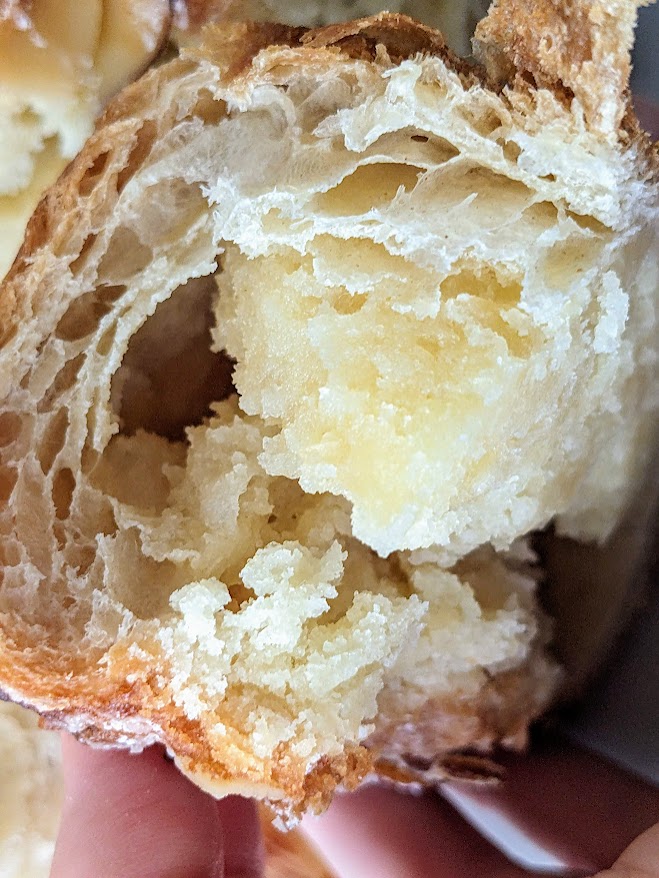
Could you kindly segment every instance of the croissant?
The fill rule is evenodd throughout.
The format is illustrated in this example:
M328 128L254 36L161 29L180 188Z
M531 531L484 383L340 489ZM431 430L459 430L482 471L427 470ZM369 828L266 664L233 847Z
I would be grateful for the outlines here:
M262 798L289 824L375 771L400 780L484 770L477 758L497 746L524 747L529 723L551 704L562 674L548 647L551 626L537 603L538 570L528 536L548 524L578 540L605 542L644 482L656 429L656 309L659 268L656 152L638 128L626 94L636 3L552 3L539 15L523 0L499 0L476 31L480 67L458 60L435 30L389 13L315 30L260 23L209 27L202 44L147 75L113 101L82 151L44 198L30 222L22 249L0 290L0 685L7 695L94 745L139 749L160 741L197 784L219 796L235 792Z

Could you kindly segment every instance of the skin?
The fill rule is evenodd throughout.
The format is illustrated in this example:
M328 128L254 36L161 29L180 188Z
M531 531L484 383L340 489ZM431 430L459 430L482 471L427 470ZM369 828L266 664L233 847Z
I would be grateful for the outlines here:
M235 796L218 803L185 779L157 748L136 756L125 753L94 751L66 736L63 745L66 797L51 878L215 878L263 878L263 850L255 804ZM659 878L659 824L642 833L616 858L634 831L659 816L659 793L594 757L560 746L541 746L534 756L511 758L507 767L509 782L496 790L470 793L505 810L518 822L532 828L536 816L543 817L545 840L559 839L573 875L593 875L598 866L614 864L597 878ZM371 787L337 798L327 815L307 823L310 833L342 878L499 878L523 878L530 873L513 865L458 815L457 811L436 795L413 796L385 788Z
M154 748L136 756L124 752L96 751L63 735L63 763L65 782L65 802L50 878L221 878L257 878L262 875L263 851L257 812L254 803L234 796L218 802L203 793L179 773L159 749Z
M136 756L118 752L94 751L63 735L66 799L50 878L230 878L264 878L264 854L255 804L234 796L217 803L184 778L157 748ZM659 822L659 793L594 757L551 742L522 757L509 757L507 782L497 790L472 791L452 785L457 797L480 798L482 803L495 806L532 833L539 833L572 867L572 875L597 874L597 878L659 878ZM434 795L416 797L373 786L336 799L326 816L308 823L310 833L345 878L519 878L531 874L513 865L468 825L447 802ZM640 98L636 103L637 114L648 131L659 138L659 109Z
M444 785L459 803L469 799L508 815L511 821L567 865L563 874L612 878L659 878L659 824L651 828L659 816L659 791L593 755L562 742L535 742L530 754L496 760L506 764L506 782L490 789L455 783ZM306 824L316 843L325 851L339 875L351 878L521 878L532 874L514 865L462 819L454 808L433 793L419 797L388 789L370 787L337 799L323 819ZM614 864L610 871L597 872Z

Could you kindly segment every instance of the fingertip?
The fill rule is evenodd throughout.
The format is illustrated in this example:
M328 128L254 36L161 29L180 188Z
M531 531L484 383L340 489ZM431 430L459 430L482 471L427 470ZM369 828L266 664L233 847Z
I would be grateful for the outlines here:
M517 838L525 837L539 852L573 870L592 874L613 862L628 845L656 821L659 814L659 791L650 784L631 775L607 760L557 737L538 737L528 754L499 754L497 759L507 769L504 783L485 787L459 782L443 785L444 794L458 810L483 831L497 844L506 850L505 837L513 827Z
M343 875L358 875L362 878L481 878L486 875L501 878L520 878L525 874L510 863L455 813L451 807L432 794L415 795L384 786L374 785L364 787L356 792L336 797L328 811L322 817L305 819L304 828L331 867Z
M192 784L165 758L161 750L154 748L137 755L122 751L94 750L64 735L63 754L66 796L52 870L51 878L162 878L218 878L222 873L222 834L220 818L215 801Z
M629 876L645 876L645 878L659 878L659 822L636 839L620 857L611 869L596 878L629 878Z

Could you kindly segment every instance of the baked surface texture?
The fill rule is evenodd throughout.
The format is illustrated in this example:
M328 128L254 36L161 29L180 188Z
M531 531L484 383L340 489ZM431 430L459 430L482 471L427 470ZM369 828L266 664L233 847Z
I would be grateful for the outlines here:
M238 792L266 799L286 821L327 804L336 785L353 786L374 766L406 768L436 778L460 765L455 753L524 746L528 724L549 705L560 675L546 648L551 631L536 602L537 572L524 536L551 521L572 537L604 542L626 509L647 464L656 420L657 156L636 127L616 77L605 95L616 111L595 113L548 67L545 80L525 66L521 24L513 46L494 44L501 16L517 22L515 2L501 2L479 36L492 77L457 60L438 33L395 14L312 31L277 25L229 25L207 30L204 44L131 85L111 104L87 144L33 214L22 249L0 291L0 554L0 684L7 693L92 744L137 749L162 741L185 772L217 795ZM587 18L593 45L623 34L630 44L635 4L610 3L606 15ZM589 3L572 3L575 28Z

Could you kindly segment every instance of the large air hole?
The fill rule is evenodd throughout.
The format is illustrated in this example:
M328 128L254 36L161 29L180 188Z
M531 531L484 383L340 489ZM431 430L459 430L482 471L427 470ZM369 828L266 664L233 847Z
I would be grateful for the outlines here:
M0 502L4 503L8 501L11 496L18 479L18 473L15 467L4 467L0 469Z
M225 102L215 98L207 88L203 88L198 92L198 96L195 104L191 111L192 115L202 119L205 124L210 125L217 125L227 115L227 106Z
M46 474L50 471L57 456L63 447L69 425L69 419L67 407L62 407L50 420L45 429L38 445L37 452L43 473Z
M120 285L143 270L149 265L153 258L152 250L144 244L134 230L128 227L119 226L113 233L98 267L98 275L100 282L108 286Z
M75 298L59 322L55 330L55 335L63 340L72 341L83 338L92 333L97 327L101 319L111 310L114 303L125 293L127 288L123 285L102 285Z
M99 153L85 171L78 184L78 189L81 196L86 197L91 193L99 181L107 166L110 156L109 150Z
M122 363L112 382L112 401L123 434L130 435L141 429L174 440L184 439L185 427L200 424L210 412L210 404L226 398L234 392L232 380L234 362L223 353L214 353L211 349L212 303L217 291L213 276L191 280L174 292L170 298L162 302L133 337Z
M22 425L22 421L19 415L10 411L0 414L0 448L5 447L13 443L20 435Z
M480 265L473 268L465 268L447 277L441 284L441 292L444 299L467 295L493 302L502 307L509 307L519 304L522 289L520 279L511 277L500 277L490 265Z
M70 263L69 268L73 276L76 277L87 264L91 250L98 237L97 233L89 234L82 245L78 256Z
M75 478L70 468L63 468L58 470L53 479L52 490L52 497L57 519L62 520L66 519L69 514L75 486Z
M120 194L128 183L143 164L150 152L158 134L157 125L152 120L146 119L135 135L134 142L127 160L123 168L119 171L116 182L117 192Z
M37 412L40 414L49 411L59 396L63 394L73 386L85 360L85 354L82 352L74 358L66 361L56 375L50 386L37 404ZM38 382L39 377L38 370L35 376Z
M374 208L382 208L391 203L399 191L409 192L415 187L422 169L413 165L390 163L378 163L360 166L351 174L346 177L336 186L325 193L316 196L315 201L318 209L324 213L334 216L362 215Z

